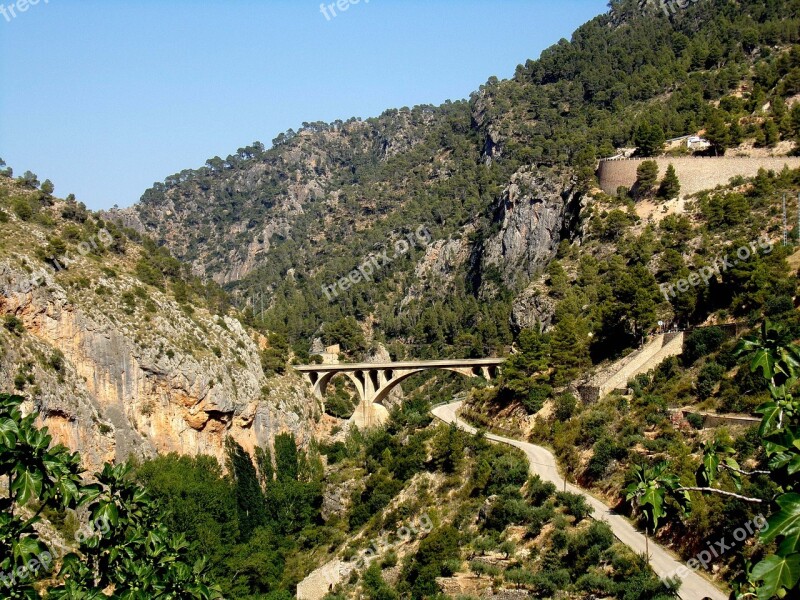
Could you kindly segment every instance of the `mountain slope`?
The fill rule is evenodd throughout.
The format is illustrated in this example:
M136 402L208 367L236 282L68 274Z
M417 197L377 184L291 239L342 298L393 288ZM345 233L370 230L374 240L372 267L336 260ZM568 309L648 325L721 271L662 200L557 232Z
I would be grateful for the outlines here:
M0 389L24 394L59 441L80 452L92 468L107 460L125 461L129 456L148 457L158 452L204 453L224 460L223 440L230 434L249 450L269 443L278 432L290 429L305 444L313 435L320 409L297 375L268 379L262 369L261 352L267 340L242 326L240 322L213 307L214 291L190 286L176 273L141 278L162 265L168 272L171 261L162 253L148 250L135 235L93 216L73 201L66 202L8 178L0 176L0 318Z
M717 0L697 3L667 19L660 11L642 12L634 0L612 2L612 10L576 30L571 42L562 41L519 68L511 81L491 79L466 101L388 111L377 118L327 124L315 122L275 139L270 150L257 142L224 159L213 158L201 169L184 171L147 190L139 204L112 216L153 235L200 274L226 284L239 308L251 307L262 325L288 336L297 351L306 351L314 337L340 342L325 330L348 316L360 321L367 341L404 341L406 351L419 355L490 353L510 343L515 327L551 319L546 308L534 306L536 279L554 256L559 243L582 238L581 216L597 158L644 140L649 133L672 137L711 128L716 152L743 142L770 145L783 138L790 148L800 126L800 114L782 100L800 91L796 84L800 63L788 45L800 38L798 3ZM376 275L370 285L354 285L331 300L323 292L375 254L422 226L427 227L435 243L400 256Z

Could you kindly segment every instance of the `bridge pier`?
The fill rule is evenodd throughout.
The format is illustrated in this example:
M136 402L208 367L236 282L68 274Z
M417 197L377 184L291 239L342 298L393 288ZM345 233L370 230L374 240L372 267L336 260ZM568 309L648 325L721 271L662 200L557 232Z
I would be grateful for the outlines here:
M491 358L488 359L403 362L378 364L362 363L356 364L308 365L296 366L295 369L301 373L312 388L316 397L324 403L327 386L333 377L340 374L347 376L353 383L359 395L360 402L350 420L362 429L380 425L386 422L389 416L387 409L382 404L392 390L404 380L417 373L435 369L447 370L469 377L482 377L488 381L496 377L497 371L504 359Z

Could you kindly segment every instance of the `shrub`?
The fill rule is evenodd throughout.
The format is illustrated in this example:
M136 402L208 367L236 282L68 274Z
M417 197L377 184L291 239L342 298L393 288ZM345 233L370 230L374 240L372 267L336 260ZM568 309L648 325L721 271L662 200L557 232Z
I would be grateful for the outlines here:
M395 567L398 563L398 557L395 551L390 551L385 555L381 561L380 565L382 569L391 568Z
M337 393L326 399L324 404L326 414L327 414L340 419L349 419L353 414L355 410L355 406L348 396Z
M470 562L470 570L480 578L483 575L487 575L491 577L497 577L500 573L500 569L495 565L489 564L481 560L474 560Z
M579 577L575 584L576 588L582 591L596 595L604 596L608 596L612 595L615 589L615 585L613 580L604 574L590 572Z
M504 573L505 580L517 586L518 588L524 585L529 585L534 583L535 579L535 576L530 570L519 568L509 569Z
M528 414L535 414L541 409L545 401L549 398L552 393L552 389L549 385L543 384L534 384L526 395L522 397L521 402Z
M60 373L64 366L64 355L60 350L56 349L51 356L48 361L48 365L55 371Z
M330 465L335 464L347 458L349 455L346 444L341 441L337 441L331 444L320 444L320 453L326 456Z
M12 333L16 335L21 335L25 330L22 320L13 315L5 315L3 325L5 329Z
M510 540L505 540L498 548L500 552L504 554L506 559L510 558L514 554L516 550L516 544Z
M695 429L699 430L703 429L705 420L703 416L695 413L688 413L686 417L687 422Z
M571 393L565 393L558 396L555 401L554 418L559 421L567 421L574 415L577 407L577 400Z
M539 475L534 475L529 480L527 493L533 505L540 506L552 497L556 492L556 486L551 482L542 480Z
M527 481L529 473L528 465L526 460L507 450L503 449L504 453L498 457L493 458L490 463L491 471L487 493L492 494L498 493L506 487L511 486L518 489Z
M697 383L697 392L700 398L704 399L711 396L716 385L722 378L725 373L724 367L715 362L710 362L703 366L698 376Z
M602 438L593 445L593 454L586 468L586 474L590 479L595 480L602 478L605 474L612 459L612 442L607 438Z
M581 425L580 436L586 445L594 443L606 434L609 418L608 414L601 412L598 408L584 415Z
M569 492L558 492L556 496L558 501L565 509L567 513L575 518L575 522L578 523L591 514L593 510L582 495Z
M30 220L34 213L34 211L30 203L24 198L15 198L12 203L12 208L15 213L21 220L26 221Z
M398 598L397 594L384 580L381 574L380 566L374 562L365 572L363 578L363 586L365 594L370 600L392 600Z
M508 525L515 524L525 524L530 518L532 509L527 503L520 499L501 496L495 501L486 519L486 528L498 531L503 531Z
M766 302L765 307L765 315L770 316L778 315L789 312L794 311L794 303L791 296L785 294L769 298Z
M559 569L552 571L544 571L537 573L531 583L534 590L540 597L553 597L559 590L563 590L570 584L570 575L568 570L564 569Z
M724 331L718 327L714 326L695 330L686 336L682 358L684 365L690 366L702 357L706 356L718 349L727 337Z

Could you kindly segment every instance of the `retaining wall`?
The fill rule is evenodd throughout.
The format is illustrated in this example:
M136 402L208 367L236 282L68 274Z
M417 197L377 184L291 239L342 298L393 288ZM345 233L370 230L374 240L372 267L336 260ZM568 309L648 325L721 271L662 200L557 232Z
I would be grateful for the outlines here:
M614 390L626 388L628 382L639 374L646 373L660 365L664 360L672 356L680 355L683 351L684 332L672 332L667 334L659 334L643 347L600 372L584 385L580 386L579 391L581 398L584 402L593 402L601 399Z
M648 159L612 159L600 161L598 176L601 188L608 194L615 194L618 187L622 186L632 188L636 180L636 171L643 160L655 160L659 167L659 180L664 174L668 166L673 165L681 185L681 195L687 195L726 184L735 176L754 177L761 168L778 172L787 165L792 169L800 168L800 157L770 157L760 158L738 157L659 157Z
M689 409L677 409L685 418L692 414L699 416L703 418L703 427L712 428L729 425L748 426L756 425L761 423L762 419L760 418L743 415L724 415Z

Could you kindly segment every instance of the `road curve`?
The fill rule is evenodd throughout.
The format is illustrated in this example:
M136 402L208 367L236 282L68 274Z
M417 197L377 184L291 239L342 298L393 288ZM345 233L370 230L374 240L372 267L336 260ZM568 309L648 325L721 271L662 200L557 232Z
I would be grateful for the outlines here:
M566 490L584 496L594 511L593 518L605 521L618 539L638 553L644 554L646 550L646 541L644 535L637 531L627 518L612 511L607 505L579 487L567 483ZM545 448L533 444L486 433L487 439L516 447L525 453L530 463L531 472L554 484L558 490L563 490L565 483L558 470L554 456ZM685 567L680 573L682 584L678 592L679 597L683 600L727 600L728 596L701 575ZM676 559L665 549L651 540L649 544L649 563L658 577L673 577L684 565ZM432 409L434 416L446 423L456 423L458 427L470 433L476 433L476 429L458 418L457 413L463 402L455 402Z

